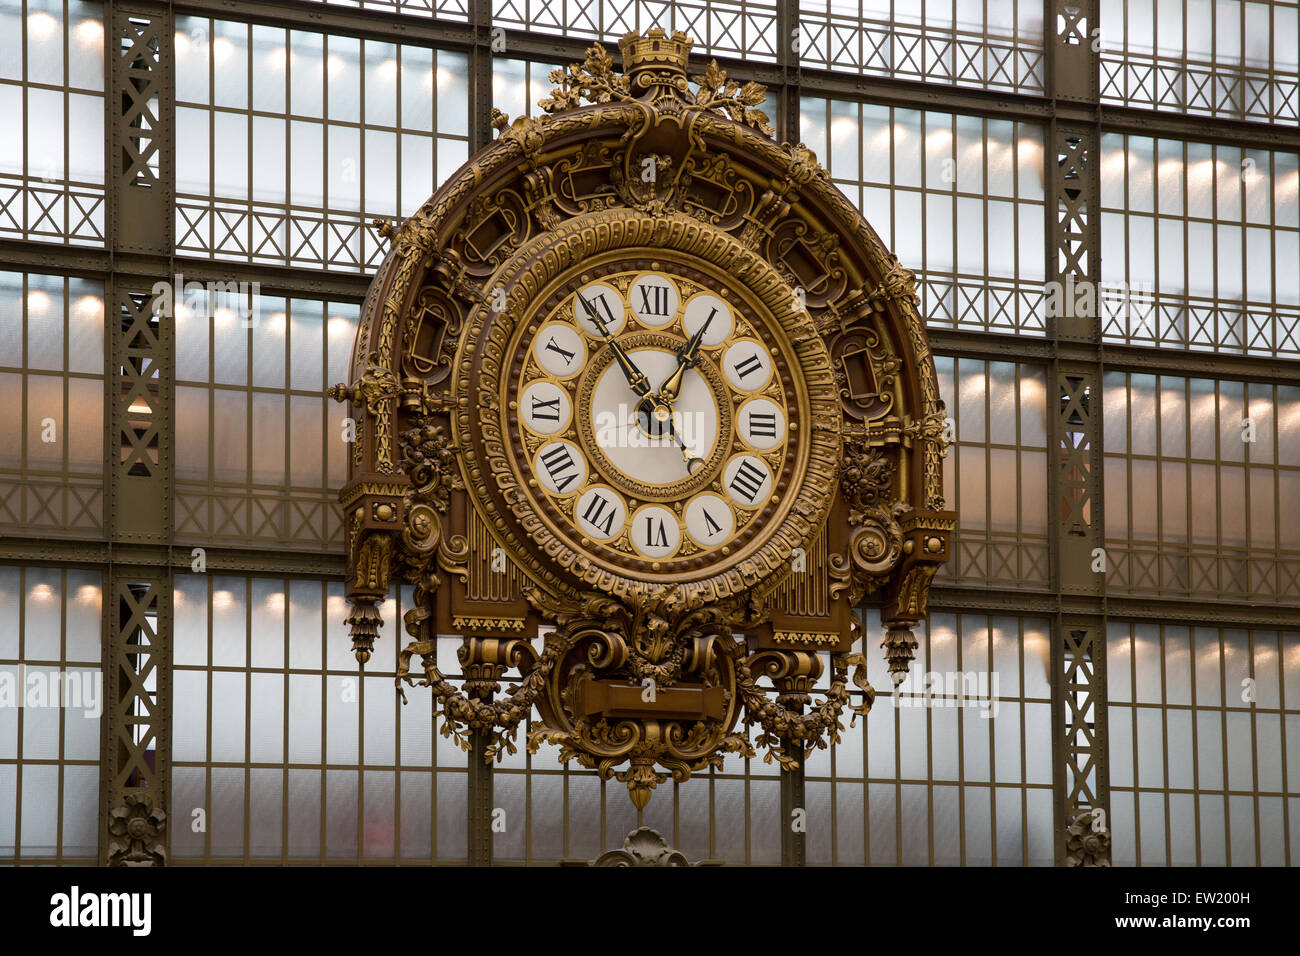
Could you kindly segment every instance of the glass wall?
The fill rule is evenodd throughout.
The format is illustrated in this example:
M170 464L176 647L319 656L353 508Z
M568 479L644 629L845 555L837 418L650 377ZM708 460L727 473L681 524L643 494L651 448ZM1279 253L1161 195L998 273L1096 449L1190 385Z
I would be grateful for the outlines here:
M1256 355L1300 356L1300 158L1298 154L1109 133L1103 137L1101 159L1102 207L1101 219L1103 292L1100 303L1104 336L1109 341Z
M359 675L347 641L342 586L335 582L210 574L177 578L173 724L173 852L178 862L214 860L453 862L465 860L466 755L442 729L427 690L410 687L404 706L393 692L396 621L412 600L408 589L383 604L384 626L364 673ZM1020 865L1052 863L1049 631L1046 620L934 613L911 680L895 691L876 648L884 634L877 614L868 612L861 650L871 663L868 678L879 694L870 715L847 729L838 745L816 752L807 765L809 860L815 863ZM533 721L519 732L520 748L497 765L493 803L503 813L493 852L499 862L585 860L622 845L624 836L639 825L655 827L691 858L766 865L780 863L779 770L775 763L729 755L721 768L658 787L645 811L637 813L621 783L558 761L554 745L530 755L522 744ZM454 641L439 649L439 667L458 675ZM197 810L209 822L205 832L190 827Z
M93 570L0 566L0 861L11 863L95 863L98 846L100 723L106 706L101 668L101 575Z
M1107 642L1111 799L1116 865L1292 865L1300 854L1300 632L1145 622L1111 622Z
M324 396L325 388L347 379L349 358L360 309L356 304L249 294L244 308L217 305L205 293L176 308L177 540L182 543L289 547L295 550L342 551L341 523L336 494L346 479L346 407Z
M1293 518L1300 513L1300 387L1111 371L1104 379L1104 427L1108 588L1123 592L1300 604L1300 525Z
M0 140L0 236L84 245L104 244L104 78L102 4L80 0L8 0L0 6L0 116L6 117L6 133Z
M757 62L771 62L776 59L778 48L776 0L697 0L691 3L680 0L628 0L622 3L612 3L601 0L493 0L493 23L501 28L536 33L599 39L612 48L629 31L643 31L655 26L685 31L694 39L693 52L745 59ZM510 54L508 42L504 53Z
M1044 334L1044 132L1038 125L937 112L895 108L805 96L801 102L800 136L825 164L835 184L855 203L887 246L916 273L924 315L931 326L1032 335Z
M804 66L946 84L1040 94L1044 90L1043 5L1035 0L956 0L939 4L923 0L799 0L799 52Z
M956 442L950 447L944 473L946 503L962 515L953 539L951 560L941 570L936 580L985 586L1014 584L1048 588L1046 371L1040 366L939 356L936 360L940 391L946 397Z
M104 299L102 282L62 276L0 272L0 396L4 397L8 413L0 417L0 532L19 535L68 535L97 537L103 528L104 438Z
M1298 9L1295 0L1159 0L1153 3L1101 0L1100 48L1103 101L1201 115L1294 123L1300 116L1300 63L1297 59Z
M394 44L197 17L178 17L175 40L177 173L176 245L178 253L249 262L368 271L383 257L383 244L370 219L411 215L468 156L467 61L465 55L404 44Z

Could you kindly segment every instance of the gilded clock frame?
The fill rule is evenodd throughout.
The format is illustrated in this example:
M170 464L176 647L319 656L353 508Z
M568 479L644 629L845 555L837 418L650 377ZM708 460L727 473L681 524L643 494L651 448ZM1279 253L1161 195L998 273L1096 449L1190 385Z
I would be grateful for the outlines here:
M694 578L682 582L683 604L724 601L741 595L788 564L796 548L805 547L824 520L835 494L841 448L841 422L829 356L807 313L795 310L793 292L776 270L738 242L693 218L675 213L651 219L633 210L613 209L579 215L539 238L540 246L525 245L502 268L505 308L494 309L489 301L472 312L454 363L453 389L476 400L461 401L453 418L453 441L462 448L465 471L477 505L490 517L503 545L530 579L550 593L593 588L635 603L645 601L669 582L648 559L628 558L626 571L615 570L554 530L561 521L526 490L531 474L510 451L519 426L508 405L516 383L511 359L535 314L551 316L561 300L573 291L562 282L587 263L599 263L611 254L635 261L667 253L693 257L745 282L747 292L775 322L784 353L801 366L789 382L802 418L811 426L798 429L798 447L784 483L774 474L776 488L795 490L765 504L750 522L770 529L758 540L714 563L724 567L701 577L701 561L685 571Z

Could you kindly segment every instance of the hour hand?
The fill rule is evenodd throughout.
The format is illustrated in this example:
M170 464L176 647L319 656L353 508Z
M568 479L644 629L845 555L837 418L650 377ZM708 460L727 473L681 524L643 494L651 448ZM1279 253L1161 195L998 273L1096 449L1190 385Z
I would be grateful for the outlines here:
M681 389L684 374L698 362L700 344L717 310L715 308L702 325L691 337L684 346L677 351L678 365L671 375L661 385L659 393L664 400L670 402L676 399Z

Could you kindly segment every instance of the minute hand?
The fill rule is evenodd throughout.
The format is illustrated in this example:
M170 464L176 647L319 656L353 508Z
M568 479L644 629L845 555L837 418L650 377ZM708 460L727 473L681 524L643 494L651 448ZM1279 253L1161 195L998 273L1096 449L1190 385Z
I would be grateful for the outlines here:
M611 349L633 392L639 397L643 398L649 395L651 390L648 378L634 363L626 351L609 333L606 322L596 309L579 293L577 296L588 316L597 327Z

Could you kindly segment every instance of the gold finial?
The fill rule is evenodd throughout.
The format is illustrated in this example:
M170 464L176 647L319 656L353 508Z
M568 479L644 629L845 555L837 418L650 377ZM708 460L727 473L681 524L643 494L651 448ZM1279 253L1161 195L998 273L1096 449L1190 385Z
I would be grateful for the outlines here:
M694 41L683 31L674 31L670 37L660 27L652 27L643 36L635 31L629 32L619 42L623 57L624 73L630 77L637 73L648 70L663 71L686 76L689 52Z

